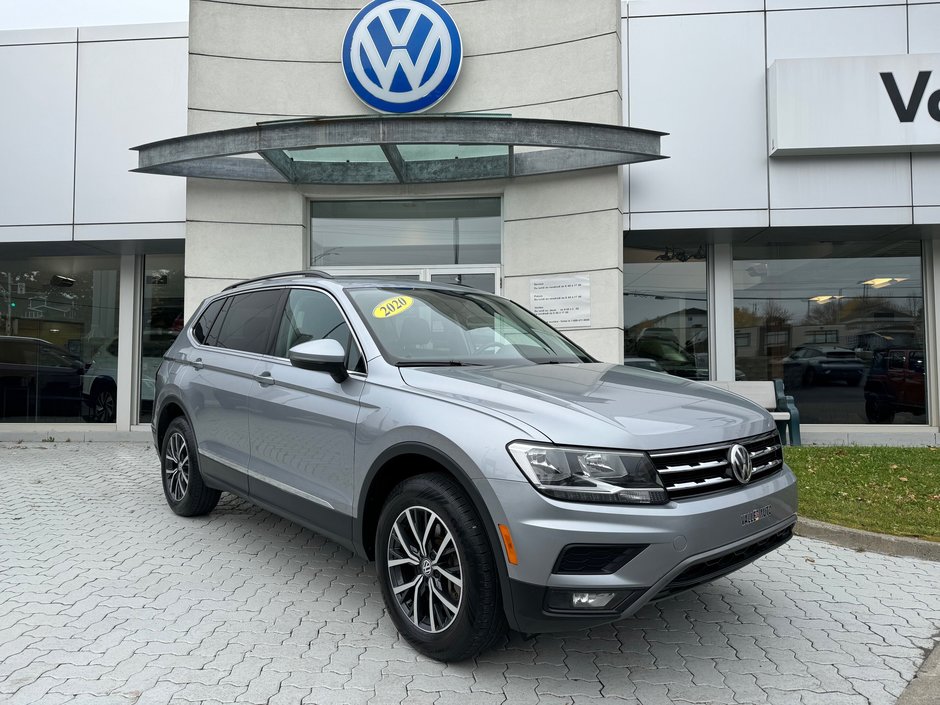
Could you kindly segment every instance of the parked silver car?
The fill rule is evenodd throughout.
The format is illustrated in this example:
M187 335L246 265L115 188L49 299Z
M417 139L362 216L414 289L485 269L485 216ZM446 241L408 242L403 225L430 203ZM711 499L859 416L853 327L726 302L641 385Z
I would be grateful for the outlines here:
M226 490L328 536L374 561L388 611L403 636L421 652L442 660L464 659L492 645L508 627L526 633L587 628L621 619L649 602L727 574L788 541L795 521L797 494L794 475L785 464L773 419L761 408L718 389L655 372L596 362L575 344L512 301L459 286L381 280L335 279L309 272L247 281L205 301L166 355L157 375L153 429L167 502L176 513L188 516L209 513Z

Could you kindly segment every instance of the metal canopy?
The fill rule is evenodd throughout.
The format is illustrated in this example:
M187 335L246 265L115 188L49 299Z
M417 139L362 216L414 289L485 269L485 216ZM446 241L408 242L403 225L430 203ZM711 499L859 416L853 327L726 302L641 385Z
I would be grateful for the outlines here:
M253 181L341 185L439 183L494 179L554 173L662 159L659 140L664 133L614 125L479 115L432 115L331 117L260 123L256 126L189 135L134 147L140 153L137 172L195 177Z

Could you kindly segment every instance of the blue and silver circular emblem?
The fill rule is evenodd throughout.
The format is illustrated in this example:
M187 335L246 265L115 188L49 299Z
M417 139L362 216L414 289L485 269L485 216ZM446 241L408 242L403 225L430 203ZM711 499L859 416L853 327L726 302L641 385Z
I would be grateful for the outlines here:
M352 21L346 33L343 45L342 64L348 83L359 98L370 107L385 113L407 113L424 111L439 102L452 88L458 76L462 62L462 44L459 32L451 16L433 0L375 0L364 7Z

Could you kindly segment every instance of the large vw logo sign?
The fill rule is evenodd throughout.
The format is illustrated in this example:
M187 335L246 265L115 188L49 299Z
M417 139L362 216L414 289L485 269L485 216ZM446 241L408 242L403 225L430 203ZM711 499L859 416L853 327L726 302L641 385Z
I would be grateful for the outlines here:
M388 113L420 112L433 106L447 94L456 81L462 62L462 45L459 32L451 16L433 0L373 0L358 13L348 28L343 45L342 64L348 82L358 97L371 108Z
M728 450L728 461L731 467L732 473L739 483L746 484L750 481L753 470L752 462L750 454L746 447L739 444L735 444Z

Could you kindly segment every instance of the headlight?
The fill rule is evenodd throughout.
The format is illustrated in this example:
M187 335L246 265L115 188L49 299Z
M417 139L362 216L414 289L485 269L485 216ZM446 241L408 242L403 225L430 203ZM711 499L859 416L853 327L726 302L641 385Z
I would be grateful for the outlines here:
M641 452L620 452L530 444L522 442L508 444L508 451L524 474L540 492L554 498L572 501L625 504L665 504L669 499L652 462L646 454Z

